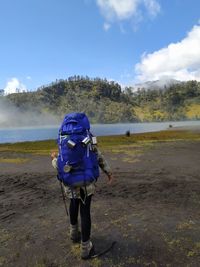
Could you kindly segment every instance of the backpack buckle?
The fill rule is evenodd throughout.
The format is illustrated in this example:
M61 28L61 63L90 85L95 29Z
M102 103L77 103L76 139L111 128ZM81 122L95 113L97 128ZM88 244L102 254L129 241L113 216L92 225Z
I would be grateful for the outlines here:
M71 170L72 168L73 167L67 164L64 166L64 171L65 173L69 173Z
M86 136L88 137L85 137L82 141L83 144L87 145L91 142L90 137Z
M97 145L97 138L94 136L92 136L92 143L93 145Z
M76 143L71 140L68 140L67 144L69 148L74 148L76 144Z

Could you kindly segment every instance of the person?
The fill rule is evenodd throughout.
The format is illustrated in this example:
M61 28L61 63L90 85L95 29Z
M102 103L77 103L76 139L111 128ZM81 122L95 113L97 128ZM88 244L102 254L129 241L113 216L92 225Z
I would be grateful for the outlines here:
M64 184L64 189L67 196L70 200L69 208L70 226L70 237L73 242L76 243L81 241L81 259L88 259L95 254L94 246L90 238L91 232L91 204L92 196L94 195L96 186L96 182L91 182L90 184L83 187L77 187L72 189L65 185ZM112 183L114 178L110 167L108 163L98 148L97 145L93 145L93 149L97 156L98 164L102 171L107 175L108 179L108 184ZM57 170L57 156L56 152L51 152L52 163L53 167ZM81 226L81 232L80 234L78 220L79 210L80 208Z

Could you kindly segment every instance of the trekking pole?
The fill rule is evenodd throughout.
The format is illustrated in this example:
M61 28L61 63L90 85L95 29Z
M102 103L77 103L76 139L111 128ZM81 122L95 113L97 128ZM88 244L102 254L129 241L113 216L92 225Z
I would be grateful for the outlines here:
M61 189L62 196L65 208L65 210L68 217L69 215L67 207L66 200L65 192L64 191L62 182L59 180Z

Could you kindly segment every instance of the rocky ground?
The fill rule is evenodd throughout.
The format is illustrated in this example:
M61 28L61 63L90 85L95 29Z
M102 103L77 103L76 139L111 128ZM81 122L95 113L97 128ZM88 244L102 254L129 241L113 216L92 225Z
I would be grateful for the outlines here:
M101 251L114 241L117 242L114 248L108 253L99 258L86 261L80 260L80 245L73 245L69 238L69 223L65 211L58 181L55 177L55 171L51 166L50 158L46 156L2 151L1 155L4 159L15 158L19 160L5 160L0 162L0 266L26 267L91 266L116 266L120 267L139 266L163 266L170 267L199 266L200 260L200 141L172 141L168 142L137 143L124 147L117 147L105 150L104 154L112 167L115 178L113 185L109 186L103 173L98 182L96 194L93 198L92 209L92 238L97 251Z

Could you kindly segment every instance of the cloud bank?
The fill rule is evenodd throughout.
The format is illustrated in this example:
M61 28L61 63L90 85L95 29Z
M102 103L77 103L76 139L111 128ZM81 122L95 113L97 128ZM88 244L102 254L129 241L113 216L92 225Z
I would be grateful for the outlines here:
M147 12L150 17L154 17L158 14L160 10L160 6L157 0L96 0L97 4L100 9L100 10L106 21L104 25L104 29L107 30L110 28L107 26L116 21L122 21L134 18L135 18L137 21L139 16L141 21L141 8L145 8ZM107 25L106 29L105 25Z
M27 92L27 90L26 86L22 83L16 78L14 77L15 78L10 78L12 79L8 81L6 87L5 86L4 91L5 95L11 94L14 93Z
M179 42L170 44L166 47L152 53L143 55L140 63L136 64L135 69L137 76L136 81L142 82L151 80L166 79L174 79L184 81L192 80L196 80L200 81L200 25L195 25L185 38Z
M54 125L58 125L60 121L60 119L55 115L47 113L40 113L39 111L33 110L30 108L29 110L23 111L18 108L12 103L4 97L3 97L1 98L0 99L0 128L16 127L33 126L41 126Z

